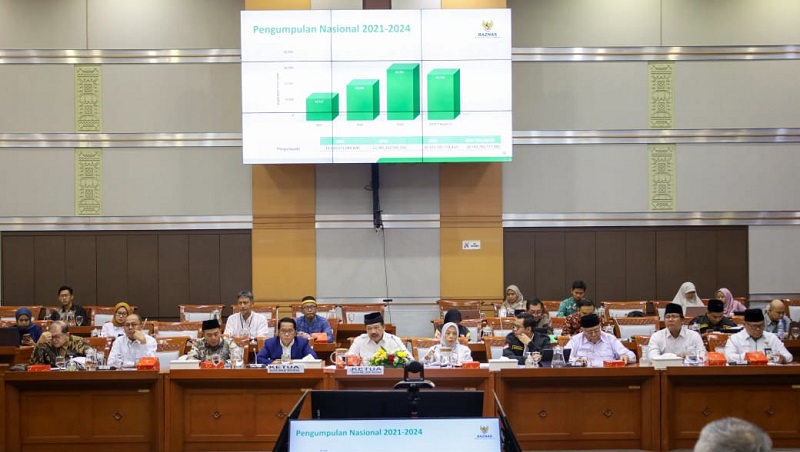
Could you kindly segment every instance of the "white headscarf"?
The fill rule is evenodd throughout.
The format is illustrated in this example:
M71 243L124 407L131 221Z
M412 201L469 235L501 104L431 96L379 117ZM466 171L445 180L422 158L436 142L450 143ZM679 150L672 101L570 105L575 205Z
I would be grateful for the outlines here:
M508 315L512 315L515 310L522 310L526 309L525 304L526 304L523 296L518 286L511 284L506 289L506 294L510 289L517 294L517 300L514 304L510 304L504 294L504 300L502 305L507 311L511 311Z
M681 285L679 290L675 296L672 302L681 306L685 315L686 307L689 306L704 306L699 296L696 292L696 289L694 284L690 282L686 282ZM694 298L688 298L686 294L690 292L695 292Z

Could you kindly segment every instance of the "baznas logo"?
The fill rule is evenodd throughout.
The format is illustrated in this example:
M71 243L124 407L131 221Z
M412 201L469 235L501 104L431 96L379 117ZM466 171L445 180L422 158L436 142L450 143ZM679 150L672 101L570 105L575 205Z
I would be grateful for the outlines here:
M493 27L493 21L491 20L487 21L485 20L483 21L482 22L482 27L484 31L485 32L480 32L479 31L478 36L483 37L497 37L497 33L495 33L491 32L491 31Z
M484 434L486 434L488 432L489 428L488 426L480 426L480 431Z

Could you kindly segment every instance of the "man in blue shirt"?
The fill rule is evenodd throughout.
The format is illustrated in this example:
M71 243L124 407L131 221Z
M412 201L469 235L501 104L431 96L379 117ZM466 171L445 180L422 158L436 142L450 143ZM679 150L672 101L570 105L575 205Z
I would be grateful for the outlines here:
M307 296L302 299L301 304L302 315L296 319L297 331L297 336L302 338L309 339L313 333L326 333L328 343L332 343L334 340L332 327L326 318L316 314L317 310L317 306L316 299L312 296Z

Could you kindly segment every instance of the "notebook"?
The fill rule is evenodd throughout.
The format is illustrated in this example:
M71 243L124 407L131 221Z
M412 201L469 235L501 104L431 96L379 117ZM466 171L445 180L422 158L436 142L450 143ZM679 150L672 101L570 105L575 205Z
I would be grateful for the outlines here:
M20 338L18 330L15 328L11 328L8 327L4 328L0 328L0 346L11 346L16 347L20 345Z

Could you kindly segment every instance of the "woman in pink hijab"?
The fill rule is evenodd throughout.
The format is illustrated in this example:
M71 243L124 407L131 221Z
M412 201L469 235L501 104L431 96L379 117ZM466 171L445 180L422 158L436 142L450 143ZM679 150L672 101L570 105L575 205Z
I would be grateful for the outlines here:
M747 308L740 302L733 297L729 289L725 288L719 288L715 295L716 299L723 302L723 315L728 317L732 316L734 312L738 312L745 311Z

